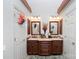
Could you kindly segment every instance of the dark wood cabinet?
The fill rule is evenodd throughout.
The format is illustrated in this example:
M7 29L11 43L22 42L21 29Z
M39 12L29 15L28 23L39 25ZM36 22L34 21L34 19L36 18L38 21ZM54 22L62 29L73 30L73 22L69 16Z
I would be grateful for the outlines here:
M37 55L38 53L38 47L39 49L38 45L38 41L36 40L28 40L27 43L27 53L30 55Z
M55 40L49 41L45 41L31 40L27 40L27 54L30 55L40 55L44 56L48 55L46 56L51 55L59 55L63 53L63 40Z
M53 42L52 40L51 47L51 54L55 55L59 55L63 53L63 40L54 40Z
M50 55L51 49L51 41L39 41L39 55Z

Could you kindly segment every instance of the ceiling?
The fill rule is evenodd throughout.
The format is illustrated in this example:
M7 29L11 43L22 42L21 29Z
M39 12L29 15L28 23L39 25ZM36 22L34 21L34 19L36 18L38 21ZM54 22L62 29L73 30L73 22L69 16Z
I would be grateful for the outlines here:
M63 0L28 0L28 2L32 9L32 13L29 15L34 16L41 16L42 19L41 20L46 23L48 22L49 16L57 16L58 15L57 10L60 5L61 4Z
M46 16L56 16L57 14L57 10L60 5L61 4L63 0L28 0L28 2L32 9L32 15L36 16L40 15L39 16L41 15L44 16L48 15Z

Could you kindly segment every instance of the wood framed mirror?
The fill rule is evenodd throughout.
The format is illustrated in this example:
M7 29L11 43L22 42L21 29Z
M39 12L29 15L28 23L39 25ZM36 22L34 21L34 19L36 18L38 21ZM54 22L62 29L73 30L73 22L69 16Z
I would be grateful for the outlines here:
M49 24L49 33L52 35L58 35L59 33L59 22L57 21L50 21Z
M41 33L41 28L40 21L32 21L31 24L31 34L34 35L40 35Z

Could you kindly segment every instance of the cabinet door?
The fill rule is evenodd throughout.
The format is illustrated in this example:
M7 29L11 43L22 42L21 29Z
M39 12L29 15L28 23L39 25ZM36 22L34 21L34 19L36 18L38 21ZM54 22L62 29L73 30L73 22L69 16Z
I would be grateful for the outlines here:
M38 41L32 40L28 40L27 43L27 54L30 55L37 55L38 53Z
M49 41L40 41L39 44L39 55L50 55L50 50L51 52L50 48L51 50L51 42Z
M63 41L61 40L56 40L52 41L52 46L51 44L52 48L51 47L52 54L56 54L57 55L62 54L63 50Z

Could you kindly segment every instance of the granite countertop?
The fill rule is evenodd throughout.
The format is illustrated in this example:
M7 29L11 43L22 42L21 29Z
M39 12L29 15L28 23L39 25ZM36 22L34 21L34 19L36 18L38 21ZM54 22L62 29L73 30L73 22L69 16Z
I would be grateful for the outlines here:
M42 41L46 41L57 40L64 40L60 38L30 38L27 40L35 40Z

